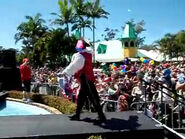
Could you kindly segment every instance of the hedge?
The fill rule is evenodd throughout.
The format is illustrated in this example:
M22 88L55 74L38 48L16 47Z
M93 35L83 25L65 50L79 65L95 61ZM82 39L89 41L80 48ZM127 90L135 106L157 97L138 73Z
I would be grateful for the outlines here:
M100 136L95 136L93 135L88 138L89 139L102 139L102 137Z
M33 93L31 93L31 98L33 101L34 102L44 104L57 109L62 113L65 114L69 114L74 113L76 108L76 104L74 103L73 103L67 99L66 99L62 97L48 95ZM22 92L18 91L9 91L9 97L18 99L22 99L23 97L23 96Z

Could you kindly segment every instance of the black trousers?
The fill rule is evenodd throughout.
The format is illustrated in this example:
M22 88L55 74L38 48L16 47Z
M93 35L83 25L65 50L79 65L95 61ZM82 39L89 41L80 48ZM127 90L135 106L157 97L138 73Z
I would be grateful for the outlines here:
M90 101L93 105L98 114L100 120L106 120L105 116L102 110L102 108L100 104L100 101L98 93L95 86L93 82L88 80L85 75L81 75L80 80L81 78L81 88L78 96L77 105L76 114L79 115L80 115L80 113L85 102L87 98L88 97Z
M31 81L30 80L26 80L22 82L23 84L23 91L25 91L29 93L31 88Z

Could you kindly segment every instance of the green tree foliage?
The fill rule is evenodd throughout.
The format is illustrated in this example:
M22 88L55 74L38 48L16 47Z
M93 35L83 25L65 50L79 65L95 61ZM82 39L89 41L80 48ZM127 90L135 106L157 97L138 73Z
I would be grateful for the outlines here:
M94 47L95 43L95 19L104 18L108 18L109 13L105 11L101 5L100 4L100 0L96 0L93 2L88 1L85 5L86 9L86 15L87 17L92 19L93 35L93 51L95 51L94 48L95 50L95 45ZM93 58L95 61L95 54Z
M69 27L72 27L72 31L77 29L82 31L84 37L85 35L85 28L93 29L93 33L95 28L95 18L99 18L103 17L107 18L108 13L104 10L102 6L100 6L100 1L96 0L95 2L91 2L83 0L59 0L58 3L60 11L59 13L51 13L57 17L52 21L52 25L59 25L59 28L51 29L44 25L45 21L41 18L41 14L37 14L37 15L33 17L29 16L26 16L26 21L21 23L17 28L17 32L15 35L15 43L21 41L23 45L21 51L17 54L17 58L20 63L24 57L28 57L32 66L37 67L45 65L54 66L61 65L65 65L66 61L70 61L72 55L75 51L76 39L74 35L70 35L70 31ZM93 18L93 23L88 19ZM65 29L60 29L63 28Z
M21 51L17 51L16 54L16 59L19 65L22 64L23 57L24 58L27 56Z
M81 35L82 33L84 38L85 36L85 28L88 28L92 30L92 23L89 19L89 17L87 17L87 11L86 7L87 3L86 4L84 0L70 0L71 4L74 5L75 13L76 20L74 25L72 27L72 31L77 30L79 30Z
M35 50L35 45L38 40L46 33L48 29L43 23L46 21L41 18L41 14L37 13L39 14L35 14L37 15L33 17L29 16L25 16L25 17L27 21L21 23L17 28L17 33L15 35L15 42L22 41L23 46L22 47L22 53L29 58L33 66L41 64L38 58L39 53Z
M182 57L184 57L185 53L185 31L183 30L179 32L178 32L175 37L175 41L177 45L176 47L178 47L179 51L179 55Z
M35 41L36 43L38 39L46 32L48 28L42 24L46 21L41 18L41 14L37 13L39 14L35 14L37 15L33 17L29 16L25 16L25 17L27 21L20 24L17 28L18 33L15 34L15 39L16 43L21 40L22 40L22 43L26 46L28 46L32 48L34 47Z
M176 43L175 40L175 35L169 33L165 35L160 41L161 47L160 51L164 53L165 55L169 55L170 58L176 57L178 54L177 50L175 50Z
M42 19L40 14L38 14L34 17L26 16L26 21L22 23L17 27L17 33L15 35L16 44L18 41L22 41L23 47L22 45L22 49L17 55L18 62L21 63L23 58L28 57L32 66L37 67L43 66L47 64L48 66L55 67L58 65L63 66L66 64L67 60L71 60L70 59L72 55L75 51L76 40L74 36L68 36L66 30L60 28L56 29L51 29L50 31L47 27L42 24L46 22Z
M92 22L88 19L83 18L85 17L79 16L77 21L76 22L72 27L72 31L77 30L79 30L81 35L82 33L83 35L84 38L85 36L85 28L88 28L92 30Z
M100 0L95 0L95 2L87 2L85 6L86 6L86 16L90 18L92 18L93 28L93 44L94 46L95 38L95 19L98 18L108 18L109 13L105 11L101 5L100 4Z
M164 35L164 37L159 40L155 41L154 45L159 47L160 52L164 53L165 56L169 56L169 58L173 58L184 57L185 51L185 31L181 31L175 34L172 34L168 33Z
M70 0L70 3L73 4L73 5L75 9L75 13L77 16L81 16L86 15L86 11L85 2L84 0Z
M49 32L37 42L36 46L37 50L41 50L42 52L40 56L40 60L47 64L47 65L51 67L60 66L65 66L68 58L69 61L72 55L75 51L76 40L75 36L69 37L66 35L66 31L62 29L58 28L59 29L54 29Z
M69 24L73 24L76 20L76 16L74 10L74 6L73 4L69 4L71 3L67 0L59 0L58 3L60 10L60 14L56 13L52 13L50 14L54 15L58 17L53 21L52 20L52 24L58 25L62 26L65 25L67 31L68 37L69 35Z
M155 49L157 48L152 45L143 45L139 48L141 49L149 51L152 50L157 50Z
M103 39L107 41L109 40L113 40L115 37L117 32L119 32L118 29L113 29L107 28L104 30L105 34L100 35L105 38Z

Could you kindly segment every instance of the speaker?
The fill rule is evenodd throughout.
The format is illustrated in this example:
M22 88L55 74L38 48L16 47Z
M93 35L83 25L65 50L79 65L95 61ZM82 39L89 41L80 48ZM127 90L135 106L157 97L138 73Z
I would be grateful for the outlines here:
M0 65L4 67L15 68L16 68L16 51L13 49L8 49L6 50L2 50L0 60Z
M21 90L22 89L22 85L20 72L19 68L14 68L4 67L0 67L0 92L3 91L17 90Z
M21 90L21 83L22 85L21 81L21 77L19 68L16 67L16 51L13 49L8 49L6 50L2 50L0 53L0 92L3 91L17 90Z
M0 50L0 67L4 66L3 65L3 52L4 51Z
M8 92L0 92L0 110L1 110L5 108L6 108L6 99L8 96Z

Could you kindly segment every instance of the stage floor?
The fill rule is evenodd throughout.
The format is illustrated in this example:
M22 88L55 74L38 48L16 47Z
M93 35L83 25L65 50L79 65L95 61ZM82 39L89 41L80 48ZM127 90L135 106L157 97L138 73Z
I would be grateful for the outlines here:
M85 113L81 114L81 121L72 121L67 117L70 115L50 115L28 116L20 116L4 117L0 117L0 138L42 138L44 139L49 138L53 139L60 138L70 139L73 138L86 139L92 135L100 135L106 139L111 138L116 138L120 137L126 139L126 138L135 137L140 138L140 137L148 139L149 138L154 138L160 139L164 138L164 131L162 127L158 126L156 122L146 116L142 113L139 113L135 111L129 111L125 112L112 112L106 113L107 121L106 126L102 126L94 124L95 120L97 116L97 113Z

